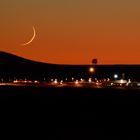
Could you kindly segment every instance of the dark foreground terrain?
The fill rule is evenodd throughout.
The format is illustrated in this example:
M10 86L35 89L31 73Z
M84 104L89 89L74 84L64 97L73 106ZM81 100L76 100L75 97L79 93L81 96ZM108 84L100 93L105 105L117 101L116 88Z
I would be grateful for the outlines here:
M0 121L1 133L5 138L9 135L11 138L26 138L49 139L66 139L64 140L73 139L83 139L87 140L92 139L108 138L113 139L127 139L129 138L134 139L138 138L140 130L140 90L132 89L115 89L107 88L109 89L72 88L62 88L28 87L13 87L15 86L8 87L0 87Z

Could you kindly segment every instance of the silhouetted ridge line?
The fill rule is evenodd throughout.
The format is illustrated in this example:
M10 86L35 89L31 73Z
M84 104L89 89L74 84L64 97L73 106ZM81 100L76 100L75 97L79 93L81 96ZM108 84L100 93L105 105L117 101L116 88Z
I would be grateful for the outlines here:
M16 63L32 63L30 62L34 63L47 64L48 64L50 63L40 62L28 59L18 56L14 54L9 53L1 51L0 52L0 62L7 63L13 63L11 64Z

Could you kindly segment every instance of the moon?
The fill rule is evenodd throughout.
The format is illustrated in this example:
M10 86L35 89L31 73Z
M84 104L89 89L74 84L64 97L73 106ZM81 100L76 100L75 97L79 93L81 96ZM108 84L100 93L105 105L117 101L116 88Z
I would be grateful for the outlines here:
M36 31L33 25L32 27L33 31L33 35L32 38L27 42L20 45L25 46L26 46L30 44L32 41L33 43L34 38L35 40L36 35Z

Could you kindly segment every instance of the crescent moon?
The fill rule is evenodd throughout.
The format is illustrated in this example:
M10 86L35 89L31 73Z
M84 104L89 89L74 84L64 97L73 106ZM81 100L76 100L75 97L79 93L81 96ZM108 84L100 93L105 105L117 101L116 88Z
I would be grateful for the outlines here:
M28 45L35 39L36 35L36 31L34 27L35 26L32 26L33 31L33 35L32 38L27 42L20 45L24 46Z

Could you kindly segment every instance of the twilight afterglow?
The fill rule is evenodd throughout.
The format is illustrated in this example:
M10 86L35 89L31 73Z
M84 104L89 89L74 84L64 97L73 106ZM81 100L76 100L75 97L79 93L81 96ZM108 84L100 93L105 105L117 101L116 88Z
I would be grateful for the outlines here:
M1 19L0 26L0 41L1 51L3 51L15 54L19 56L38 61L61 64L90 64L93 57L94 58L98 58L100 64L139 64L140 48L140 11L139 4L140 6L140 1L136 0L66 0L9 0L0 0L0 15ZM34 26L36 30L36 38L27 46L21 46L20 44L29 40L33 36L32 26Z

